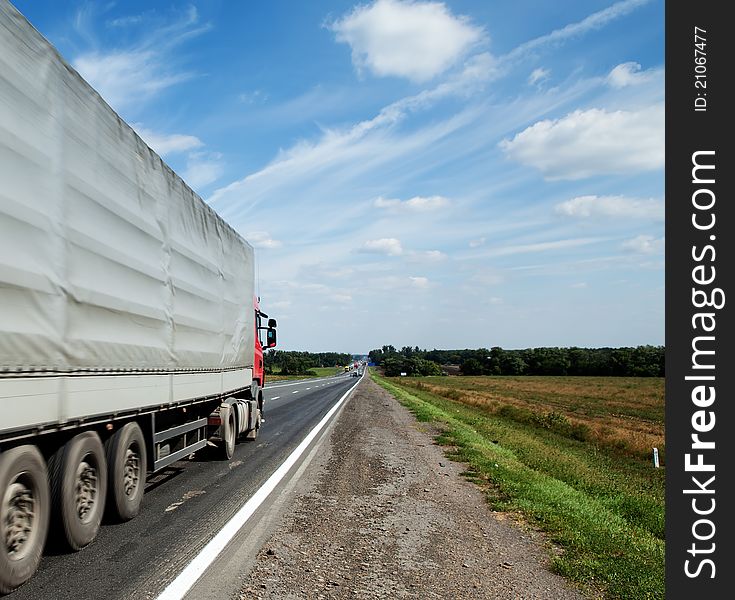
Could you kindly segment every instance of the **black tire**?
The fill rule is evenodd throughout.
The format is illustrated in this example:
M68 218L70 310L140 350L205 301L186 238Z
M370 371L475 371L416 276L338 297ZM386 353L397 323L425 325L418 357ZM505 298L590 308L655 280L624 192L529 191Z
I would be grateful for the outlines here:
M234 454L237 435L237 425L235 411L234 407L228 407L227 414L222 421L221 432L221 438L218 444L218 455L221 460L230 460Z
M49 471L54 517L54 527L60 528L68 545L74 550L79 550L93 541L97 534L104 510L107 487L107 468L103 446L97 433L93 432L87 432L76 435L49 458Z
M50 495L47 476L46 464L41 454L35 446L24 445L0 453L0 530L2 534L0 541L0 593L9 593L32 577L38 566L46 539L49 525Z
M132 519L139 513L143 498L146 480L147 458L145 440L142 430L136 422L129 422L107 439L104 445L107 465L108 479L107 508L112 518L126 521Z

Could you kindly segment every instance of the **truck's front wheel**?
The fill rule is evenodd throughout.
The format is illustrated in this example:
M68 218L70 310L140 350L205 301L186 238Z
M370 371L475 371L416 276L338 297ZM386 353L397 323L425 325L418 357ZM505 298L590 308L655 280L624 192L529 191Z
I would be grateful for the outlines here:
M230 460L234 454L235 446L237 435L237 425L234 406L229 406L226 410L226 415L222 416L221 435L221 439L219 443L219 457L223 460Z
M29 579L37 569L47 534L49 518L50 497L45 463L41 454L35 446L25 445L0 453L0 533L0 593L9 593Z
M108 508L114 516L124 521L129 520L137 515L141 506L145 487L147 458L144 436L140 426L135 422L129 422L109 438L104 444L107 463L109 484L108 489Z
M49 468L51 484L51 493L56 519L56 525L62 528L66 540L72 549L79 550L88 544L95 538L99 528L105 504L107 481L107 470L103 446L96 432L86 432L77 435L61 447L49 460Z

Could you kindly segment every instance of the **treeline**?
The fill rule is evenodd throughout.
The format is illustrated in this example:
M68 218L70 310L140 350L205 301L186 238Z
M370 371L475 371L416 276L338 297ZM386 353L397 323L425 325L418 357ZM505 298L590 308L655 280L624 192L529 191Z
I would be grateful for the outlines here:
M272 374L275 370L284 375L316 375L311 369L319 367L345 366L353 360L351 354L334 352L314 353L303 351L290 351L270 350L264 353L264 367L267 374Z
M462 375L562 375L663 377L665 373L665 355L663 346L646 346L611 348L547 347L516 350L505 350L499 347L457 350L426 350L406 346L398 350L391 344L369 352L370 361L383 367L387 376L399 375L402 371L410 375L423 375L438 374L448 371L440 366L458 365Z

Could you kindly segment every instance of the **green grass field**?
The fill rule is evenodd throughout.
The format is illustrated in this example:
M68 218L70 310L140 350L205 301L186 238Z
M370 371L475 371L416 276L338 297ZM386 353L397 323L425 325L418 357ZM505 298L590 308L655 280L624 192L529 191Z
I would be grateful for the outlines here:
M467 477L482 486L493 509L519 513L530 524L542 530L557 549L552 556L553 568L593 595L619 599L664 598L664 467L654 468L651 455L653 443L663 453L664 379L652 378L542 377L462 377L382 378L374 375L375 380L415 413L418 419L438 422L445 432L438 438L451 456L469 465Z
M318 367L309 369L311 371L315 373L315 375L281 375L276 372L266 376L266 381L293 380L298 379L302 379L310 377L325 377L335 375L344 371L342 367Z

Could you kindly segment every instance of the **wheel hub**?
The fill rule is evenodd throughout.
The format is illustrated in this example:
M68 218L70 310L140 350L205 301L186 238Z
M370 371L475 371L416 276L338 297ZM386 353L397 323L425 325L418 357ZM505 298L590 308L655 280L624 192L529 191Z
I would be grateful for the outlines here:
M9 557L16 560L23 558L29 546L28 542L32 535L36 519L35 512L35 501L32 489L28 487L21 481L17 479L6 489L3 505L5 517L5 543Z
M82 461L79 465L77 471L76 500L77 514L82 522L87 522L91 519L98 492L98 483L97 470L86 461Z
M139 456L133 449L128 448L125 454L125 458L123 480L123 488L126 496L132 496L138 488L140 475L140 461Z

